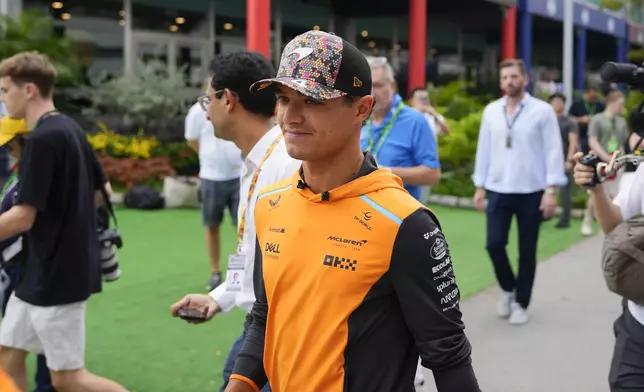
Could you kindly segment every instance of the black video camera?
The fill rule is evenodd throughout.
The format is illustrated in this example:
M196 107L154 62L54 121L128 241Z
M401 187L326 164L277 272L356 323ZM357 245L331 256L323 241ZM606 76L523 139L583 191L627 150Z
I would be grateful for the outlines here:
M609 83L619 83L626 84L634 88L644 90L644 68L630 63L623 63L607 62L600 68L600 75L603 81Z
M603 81L609 83L618 83L625 84L635 89L644 90L644 67L629 63L623 63L607 62L600 68L600 75ZM589 186L594 187L616 173L625 163L631 163L637 165L643 160L641 154L636 154L620 155L617 151L611 158L611 162L605 163L598 156L592 155L587 155L582 158L580 162L581 164L595 168L595 174ZM644 130L644 114L642 110L644 106L644 101L638 105L631 114L629 122L634 131Z

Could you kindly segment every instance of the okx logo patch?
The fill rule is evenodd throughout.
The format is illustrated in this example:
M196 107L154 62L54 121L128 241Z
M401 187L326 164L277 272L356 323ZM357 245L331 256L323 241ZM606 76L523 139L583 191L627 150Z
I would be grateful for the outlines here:
M349 258L344 258L328 254L324 256L323 265L330 267L338 268L348 270L355 271L356 269L357 260L353 260Z

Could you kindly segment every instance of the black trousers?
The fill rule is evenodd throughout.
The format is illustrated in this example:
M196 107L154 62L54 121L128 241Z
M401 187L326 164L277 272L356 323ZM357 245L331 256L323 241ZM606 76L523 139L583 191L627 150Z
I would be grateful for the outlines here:
M640 324L630 313L624 300L624 309L622 315L614 322L614 332L616 340L609 376L610 392L625 392L644 391L644 325Z
M516 291L516 302L525 309L529 306L536 270L536 259L539 230L542 219L542 213L539 209L543 191L527 194L506 194L488 191L488 203L486 212L487 218L487 242L486 247L493 264L497 280L501 288L507 292ZM512 219L515 214L517 218L519 239L519 264L518 273L516 278L512 270L506 249Z

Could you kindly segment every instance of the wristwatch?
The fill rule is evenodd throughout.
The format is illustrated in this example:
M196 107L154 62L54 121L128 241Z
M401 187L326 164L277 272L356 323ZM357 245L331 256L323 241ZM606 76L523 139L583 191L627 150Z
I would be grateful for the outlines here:
M545 191L546 194L555 195L557 194L557 188L553 187L547 187Z

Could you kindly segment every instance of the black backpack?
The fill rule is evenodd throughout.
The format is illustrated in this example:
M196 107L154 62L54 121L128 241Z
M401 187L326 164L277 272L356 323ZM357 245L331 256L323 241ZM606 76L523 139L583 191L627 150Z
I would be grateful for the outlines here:
M128 208L135 209L148 210L163 209L165 205L165 201L161 193L157 190L149 186L143 185L138 185L127 191L124 197L124 205Z

